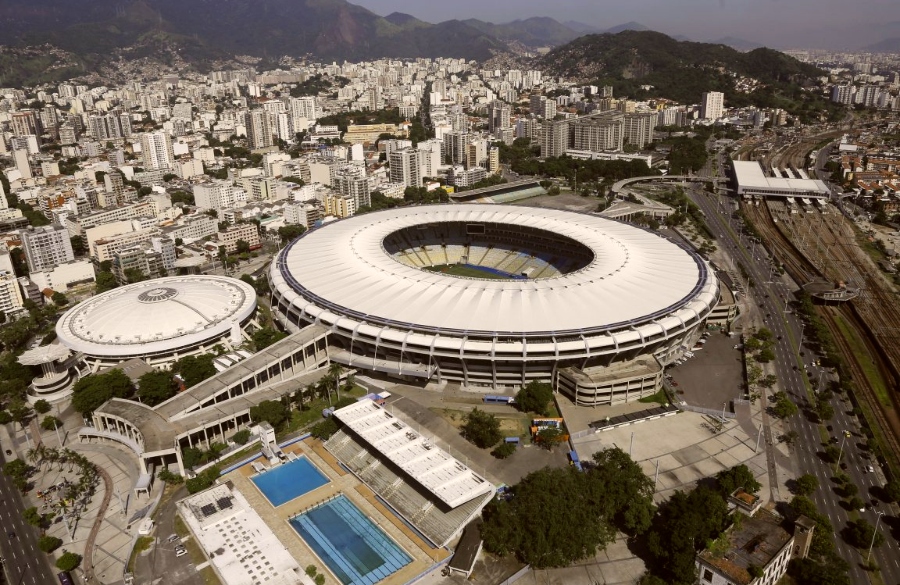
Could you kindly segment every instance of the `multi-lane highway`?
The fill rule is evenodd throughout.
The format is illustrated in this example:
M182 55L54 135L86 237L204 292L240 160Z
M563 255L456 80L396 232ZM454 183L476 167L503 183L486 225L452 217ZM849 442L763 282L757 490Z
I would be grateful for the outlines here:
M810 472L818 479L820 487L812 497L820 511L828 515L836 532L835 541L839 554L851 564L850 577L852 583L866 583L869 577L860 564L865 560L838 535L853 515L859 515L875 525L878 512L891 513L885 503L864 511L847 511L840 503L840 498L834 491L834 466L822 460L821 455L830 436L842 441L844 470L858 486L860 497L867 501L872 500L871 489L882 484L876 473L866 473L866 466L875 462L864 459L860 447L865 441L857 420L851 413L851 405L836 395L831 401L836 415L828 424L831 429L823 442L823 428L809 412L811 405L806 384L807 370L815 359L814 353L805 345L801 320L790 309L791 292L786 284L773 275L771 260L763 246L756 244L732 216L735 205L734 200L706 193L699 189L690 189L691 197L705 213L709 226L717 237L720 245L735 261L741 263L755 286L746 288L762 315L762 319L776 337L774 363L781 388L786 390L802 411L788 422L799 435L793 447L797 475ZM900 549L882 522L880 531L886 536L886 544L872 553L880 568L884 583L900 583ZM821 372L813 367L812 377L818 378ZM848 439L842 435L845 430L852 434Z
M0 524L2 528L0 535L0 551L4 560L5 569L11 585L52 585L57 579L48 562L48 556L39 549L37 543L39 533L37 529L25 523L22 514L24 507L19 492L7 476L0 471ZM7 461L0 454L0 467Z

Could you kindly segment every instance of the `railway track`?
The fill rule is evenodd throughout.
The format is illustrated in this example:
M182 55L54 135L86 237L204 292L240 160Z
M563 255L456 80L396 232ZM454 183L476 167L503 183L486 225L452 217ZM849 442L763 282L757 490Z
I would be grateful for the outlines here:
M815 213L784 217L776 225L768 205L744 205L746 215L797 283L802 285L814 278L825 278L833 282L846 281L861 289L860 296L840 308L818 306L818 311L828 327L856 385L858 401L866 406L883 438L886 455L896 464L900 448L900 418L895 388L900 368L900 310L897 306L897 296L856 243L854 229L842 215ZM835 320L837 313L860 340L868 340L873 347L865 350L871 352L888 388L890 406L880 400L856 354Z
M857 381L857 387L868 386L865 382L867 378L863 368L836 321L836 316L840 315L848 326L853 326L853 316L848 317L847 313L851 313L847 307L822 307L820 312L825 323L831 332L838 349L845 357L845 362L853 380ZM856 399L862 398L868 408L867 409L876 420L877 425L882 431L880 435L884 442L883 449L884 456L895 461L900 451L900 445L893 421L889 420L873 392L869 391L861 393Z

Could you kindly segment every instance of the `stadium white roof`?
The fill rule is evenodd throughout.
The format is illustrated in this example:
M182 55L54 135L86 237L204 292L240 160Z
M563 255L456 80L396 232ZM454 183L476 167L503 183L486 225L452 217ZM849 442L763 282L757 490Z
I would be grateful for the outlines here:
M493 491L495 486L441 449L377 404L366 398L356 403L335 411L334 416L384 456L451 508L455 508L479 496Z
M791 196L828 196L830 191L821 180L772 177L767 177L757 161L732 161L738 186L738 194L751 194Z
M312 318L340 325L342 316L358 322L387 324L393 327L469 333L494 332L555 334L591 330L620 329L673 316L692 318L717 302L717 286L714 275L699 257L655 233L602 217L556 210L504 205L455 204L434 206L418 206L348 218L307 233L281 254L281 274L273 273L273 284L287 294L287 298ZM384 251L383 240L390 234L405 227L438 222L488 222L531 227L569 237L589 247L594 255L593 261L580 270L555 277L524 280L492 280L452 276L401 264Z
M185 276L154 279L117 288L86 300L67 311L58 322L56 328L59 341L72 350L98 356L123 356L160 354L180 348L191 347L227 334L236 323L241 323L252 314L256 306L256 294L253 288L243 281L221 276Z

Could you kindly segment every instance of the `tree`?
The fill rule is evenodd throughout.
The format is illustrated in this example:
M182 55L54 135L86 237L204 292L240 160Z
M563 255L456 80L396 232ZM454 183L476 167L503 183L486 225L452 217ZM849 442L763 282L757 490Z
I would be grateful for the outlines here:
M45 414L49 412L52 408L50 404L47 400L43 399L38 399L34 404L34 410L39 414Z
M118 287L118 283L112 273L102 271L97 274L95 282L96 286L95 293L99 294Z
M52 302L56 305L61 307L68 305L69 301L65 294L59 291L54 291L51 297Z
M239 239L236 243L236 250L238 254L246 253L250 253L250 245L246 240Z
M278 228L278 234L281 239L283 245L291 241L304 234L307 230L305 226L297 224L293 224L289 225L285 225Z
M516 444L503 441L505 442L500 443L491 451L491 455L499 459L505 459L512 455L516 452L517 448Z
M175 395L177 390L172 374L166 371L157 371L155 370L144 374L139 378L138 385L138 396L142 403L146 404L151 407L161 403Z
M775 400L775 404L773 408L773 413L779 418L784 419L794 415L798 412L798 408L796 406L788 397L784 392L779 392L774 396Z
M47 535L43 535L38 539L39 548L44 552L49 554L58 548L62 545L62 540L56 537L51 536Z
M500 430L500 423L494 415L475 408L467 415L466 420L462 428L463 436L468 440L477 446L484 449L495 445L502 437Z
M854 521L850 521L842 532L842 535L848 543L857 548L862 549L866 549L871 545L875 548L882 546L884 542L884 537L880 532L876 534L874 526L864 519L861 518ZM873 540L874 535L874 544L872 544Z
M734 492L737 488L742 488L747 492L753 494L757 493L762 487L746 465L741 464L720 472L716 476L716 483L719 490L723 496L727 496Z
M270 327L264 327L254 332L252 336L252 340L257 351L260 351L287 337L286 333L280 331Z
M817 416L821 422L828 422L833 418L834 414L834 410L830 403L825 400L819 399L816 404L816 412Z
M100 374L89 375L78 380L73 388L72 406L77 411L83 414L90 413L111 398L124 398L133 394L134 388L128 376L120 369L114 368Z
M321 440L324 441L331 437L336 432L339 430L338 424L334 419L333 415L322 420L312 427L310 431L312 436Z
M58 418L52 415L48 415L43 418L41 424L41 428L48 431L52 431L62 426L62 421Z
M188 447L183 449L182 450L182 462L185 468L192 469L203 462L205 454L202 450L194 447Z
M250 417L253 422L268 422L273 428L278 429L286 422L289 417L289 411L281 401L266 400L261 402L257 405L250 408Z
M811 474L805 474L797 478L794 492L802 496L810 496L818 487L818 481L816 477Z
M339 391L340 383L340 379L343 373L344 369L341 364L336 362L332 362L328 368L328 375L329 379L333 381L336 391L336 398L340 401L340 395ZM330 403L330 397L329 400Z
M172 372L176 374L180 375L186 387L189 388L215 375L217 371L213 363L214 356L209 354L203 354L194 356L187 356L175 362L172 366Z
M516 402L520 410L524 412L534 412L542 416L549 416L550 406L553 398L552 385L548 383L536 381L531 381L516 394Z
M69 552L64 549L62 555L56 562L56 566L59 570L68 572L73 570L79 566L82 559L81 555Z
M764 347L757 355L755 359L761 363L767 363L771 361L775 358L774 352L768 347Z
M43 515L39 513L36 507L30 507L23 510L22 515L25 522L32 526L39 527L41 526L44 520Z
M124 276L127 283L130 284L141 282L148 279L148 277L140 268L135 267L131 268L124 269Z
M12 416L8 411L4 410L0 412L0 424L8 424L12 422L13 421Z
M895 502L900 502L900 480L895 478L888 481L884 487L885 494L890 501Z
M218 466L214 465L196 476L196 477L186 480L185 485L189 493L193 494L211 487L212 485L218 477L220 472Z
M251 436L249 429L242 429L234 434L231 439L237 444L241 445L245 445L249 440Z
M24 428L26 424L32 417L34 413L30 406L23 402L17 401L9 405L9 411L14 421L18 423Z
M168 484L176 485L180 484L184 482L184 478L179 474L173 473L164 467L159 472L157 476L160 480Z

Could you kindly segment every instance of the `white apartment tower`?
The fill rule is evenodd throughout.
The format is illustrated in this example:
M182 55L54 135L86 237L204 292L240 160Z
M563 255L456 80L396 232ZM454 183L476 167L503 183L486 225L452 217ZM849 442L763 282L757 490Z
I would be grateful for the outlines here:
M541 134L541 157L545 158L562 156L569 146L570 123L566 120L560 121L551 121L543 123Z
M68 230L60 226L49 225L21 232L22 244L30 272L38 272L49 271L61 264L74 260L74 255Z
M510 127L510 119L511 109L508 103L498 100L494 100L488 105L489 128L489 132L493 133L496 129Z
M143 162L145 170L151 170L168 169L173 167L175 161L171 139L165 132L161 131L141 134L141 145Z
M405 148L391 153L389 160L390 166L390 176L391 182L402 183L407 187L417 187L421 186L421 180L419 160L419 151L412 148Z
M724 106L724 94L720 92L703 92L701 102L701 118L708 120L717 120L723 116Z

